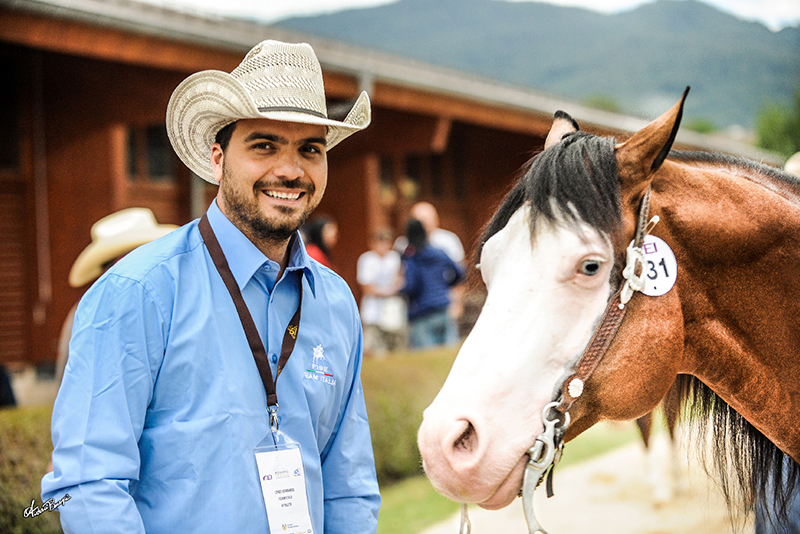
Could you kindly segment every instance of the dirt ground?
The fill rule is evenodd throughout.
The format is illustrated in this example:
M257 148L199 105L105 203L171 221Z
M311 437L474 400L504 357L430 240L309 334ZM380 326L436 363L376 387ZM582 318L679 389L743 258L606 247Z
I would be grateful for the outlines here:
M537 518L549 534L669 534L752 534L754 530L752 521L738 522L735 530L725 505L713 481L708 478L696 458L690 458L682 451L676 451L678 482L675 495L666 503L656 504L652 485L648 483L647 464L643 446L638 442L623 447L590 461L556 470L554 481L555 496L547 500L543 486L538 489L534 501ZM469 513L472 525L471 534L521 534L529 532L522 509L522 503L519 499L503 510L487 511L470 505ZM457 515L425 530L420 534L459 534L459 518ZM658 465L666 468L668 452L667 444L663 437L655 436L653 445Z

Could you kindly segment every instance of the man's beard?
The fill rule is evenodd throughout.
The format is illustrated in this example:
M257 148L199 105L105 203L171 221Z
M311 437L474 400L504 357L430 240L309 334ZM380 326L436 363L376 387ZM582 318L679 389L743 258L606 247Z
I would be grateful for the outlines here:
M316 204L309 203L304 211L298 216L291 215L296 211L289 208L276 208L284 213L285 217L275 217L269 218L262 213L258 198L268 182L260 180L254 184L253 189L249 192L234 187L235 180L223 162L223 178L220 182L220 194L224 201L227 208L227 215L234 224L252 240L279 243L289 240L304 223L316 207ZM276 188L302 190L309 198L313 198L315 191L314 183L301 184L296 181L279 181L270 184Z

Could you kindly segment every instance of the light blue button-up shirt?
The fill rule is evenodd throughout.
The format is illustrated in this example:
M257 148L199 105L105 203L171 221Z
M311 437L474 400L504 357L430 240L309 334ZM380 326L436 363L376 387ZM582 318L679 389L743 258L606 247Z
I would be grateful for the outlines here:
M77 308L67 367L54 407L52 425L54 471L42 479L42 499L70 497L59 509L66 533L268 533L269 529L253 449L270 430L265 391L232 300L214 266L194 221L128 254L88 290ZM300 237L293 239L289 266L277 282L278 265L265 257L219 210L215 201L208 211L208 217L263 340L274 377L284 332L299 303L299 284L304 284L301 322L296 346L277 382L280 429L302 446L310 511L315 533L375 533L380 502L360 375L362 353L360 324L356 304L346 283L338 275L308 258Z

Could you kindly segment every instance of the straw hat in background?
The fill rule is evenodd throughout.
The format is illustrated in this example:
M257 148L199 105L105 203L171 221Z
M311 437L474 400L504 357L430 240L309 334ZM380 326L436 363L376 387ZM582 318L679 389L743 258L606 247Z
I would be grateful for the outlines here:
M210 160L211 148L219 131L229 124L241 119L268 119L289 122L323 125L327 127L327 149L331 148L350 135L368 126L371 119L370 102L366 92L362 92L342 122L328 118L321 67L312 47L306 43L296 44L267 40L256 45L230 74L215 70L207 70L191 75L176 88L171 97L167 109L166 123L168 136L176 153L192 172L211 183L219 184L214 178Z
M107 263L126 254L137 247L167 234L178 227L175 225L158 223L151 210L138 207L125 209L111 214L95 222L91 229L92 242L83 250L75 261L70 271L68 281L71 287L79 287L93 281L103 273Z
M797 152L788 159L785 163L784 168L785 172L787 172L796 176L800 177L800 152Z

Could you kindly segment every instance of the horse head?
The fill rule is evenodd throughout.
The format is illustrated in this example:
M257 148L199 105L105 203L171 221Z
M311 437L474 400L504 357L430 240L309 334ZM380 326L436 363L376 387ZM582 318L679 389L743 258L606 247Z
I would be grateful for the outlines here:
M531 445L544 428L542 410L558 396L599 324L612 296L620 288L627 244L635 237L640 204L672 146L681 118L684 96L673 108L622 143L581 132L572 117L558 111L543 150L526 165L521 178L487 226L478 252L480 272L487 289L487 298L477 322L461 348L441 391L425 411L417 439L426 473L437 490L455 501L476 503L490 510L507 506L519 492ZM570 439L600 419L633 419L654 409L675 379L680 358L656 358L653 347L679 355L683 348L683 326L677 288L656 299L631 299L627 313L642 320L624 321L606 356L585 385L569 414L572 420L566 438Z

